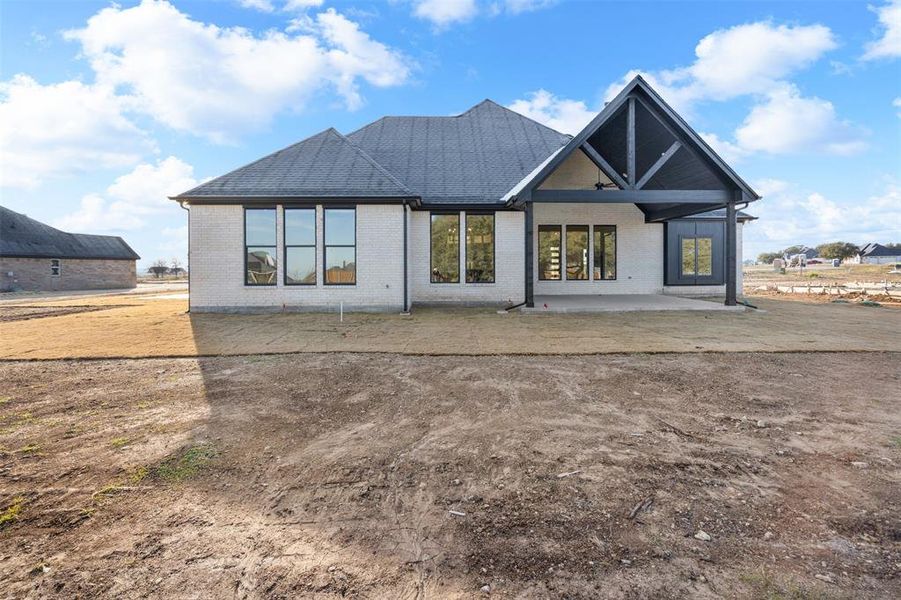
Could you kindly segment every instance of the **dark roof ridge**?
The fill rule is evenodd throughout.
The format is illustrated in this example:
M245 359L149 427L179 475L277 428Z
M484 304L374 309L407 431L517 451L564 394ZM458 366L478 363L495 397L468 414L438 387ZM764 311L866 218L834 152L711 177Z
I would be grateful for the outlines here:
M403 190L407 192L412 196L419 197L419 195L410 190L406 185L401 182L391 173L361 148L355 144L349 139L334 128L335 127L331 127L326 130L333 133L346 143L350 145L357 153L371 164L374 168L385 176L393 183Z

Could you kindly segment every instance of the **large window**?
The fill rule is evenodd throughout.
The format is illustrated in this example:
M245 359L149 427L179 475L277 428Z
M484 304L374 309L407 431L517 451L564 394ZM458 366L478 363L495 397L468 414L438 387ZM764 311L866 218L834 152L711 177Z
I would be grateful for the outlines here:
M589 271L589 255L588 251L589 241L589 229L587 225L568 225L566 228L566 276L567 280L587 280Z
M561 226L557 225L538 225L538 260L539 280L561 280Z
M245 212L245 285L276 285L277 262L276 255L276 208L247 208Z
M708 277L712 276L712 253L713 241L711 237L683 237L681 240L681 268L683 277Z
M458 213L450 214L441 214L431 213L431 240L430 245L431 265L431 275L430 282L435 283L460 283L460 273L459 248L460 244L459 231L459 224L460 218Z
M352 285L356 283L356 241L355 208L325 208L324 213L324 252L325 284L332 285Z
M315 285L317 278L316 255L316 208L284 208L284 260L285 268L284 281L285 285Z
M593 251L594 257L593 276L595 280L612 280L616 279L616 227L612 225L596 225L594 228Z
M493 283L495 279L495 221L494 214L466 214L466 283Z

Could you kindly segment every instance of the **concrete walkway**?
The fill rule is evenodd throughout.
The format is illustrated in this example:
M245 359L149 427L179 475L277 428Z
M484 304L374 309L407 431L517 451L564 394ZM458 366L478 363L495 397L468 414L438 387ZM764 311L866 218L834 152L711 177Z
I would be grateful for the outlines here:
M524 307L520 310L524 313L586 313L609 312L654 311L745 311L745 306L727 307L721 301L703 300L665 295L536 295L533 308Z

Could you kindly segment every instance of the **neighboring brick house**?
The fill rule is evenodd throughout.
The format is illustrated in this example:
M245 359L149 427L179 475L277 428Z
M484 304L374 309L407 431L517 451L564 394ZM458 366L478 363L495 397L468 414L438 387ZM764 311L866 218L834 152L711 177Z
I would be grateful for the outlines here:
M42 291L132 288L136 286L136 261L140 258L121 237L67 233L0 206L0 291Z
M868 243L860 248L860 252L846 262L854 264L890 264L901 263L901 249L895 248L890 248L878 243Z
M737 210L760 197L638 76L576 136L565 135L488 100L452 117L384 117L346 136L331 128L172 198L189 209L190 307L196 311L324 310L343 304L346 310L408 310L414 304L534 304L536 296L630 294L726 295L726 304L734 304L740 285L742 224L752 218Z

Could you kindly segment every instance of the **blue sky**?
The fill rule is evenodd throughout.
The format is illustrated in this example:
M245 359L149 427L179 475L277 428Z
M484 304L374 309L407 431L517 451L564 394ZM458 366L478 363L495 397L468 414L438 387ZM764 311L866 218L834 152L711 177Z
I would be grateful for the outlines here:
M0 192L3 205L68 230L123 235L143 257L140 265L186 254L186 213L164 198L331 126L346 133L386 114L455 115L487 97L568 133L575 133L634 73L642 73L765 198L748 210L761 218L745 231L745 257L795 243L901 241L901 2L575 2L535 0L396 0L388 2L330 2L326 0L257 0L105 2L14 1L0 3Z

